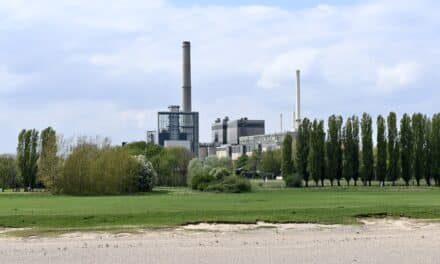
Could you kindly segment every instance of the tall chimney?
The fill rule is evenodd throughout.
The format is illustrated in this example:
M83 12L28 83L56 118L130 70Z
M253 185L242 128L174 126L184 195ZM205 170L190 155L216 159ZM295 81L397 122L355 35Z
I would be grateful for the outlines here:
M295 126L296 130L298 130L301 123L301 115L300 108L301 110L300 101L300 70L297 70L296 73L297 82L296 95L296 101L295 122Z
M183 72L182 87L183 91L182 96L182 111L185 112L190 112L192 111L191 102L191 56L190 51L191 45L189 41L184 41L182 45L183 49Z

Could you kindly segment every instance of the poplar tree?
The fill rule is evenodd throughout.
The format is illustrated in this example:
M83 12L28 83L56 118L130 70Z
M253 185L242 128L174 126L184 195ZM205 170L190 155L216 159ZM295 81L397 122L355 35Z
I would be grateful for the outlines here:
M350 185L350 182L353 177L353 160L351 154L353 142L352 119L348 118L343 129L343 176L347 183L347 185Z
M316 186L318 186L320 180L321 182L321 186L324 186L325 172L325 139L324 126L323 121L314 120L312 127L310 139L309 165L308 163L310 175L315 182Z
M431 141L432 150L431 154L432 160L432 172L435 183L438 186L440 186L440 113L438 113L433 115L432 120Z
M304 118L301 123L298 129L295 142L295 160L297 171L305 182L305 186L308 187L309 175L308 165L310 148L310 136L311 124L309 119Z
M333 115L328 118L328 129L326 145L327 169L326 173L327 177L330 181L332 187L335 178L339 187L340 186L341 172L340 174L341 168L341 161L342 161L341 157L342 153L341 144L341 132L342 118Z
M17 151L17 162L19 171L24 187L32 189L35 188L38 169L38 154L37 150L38 144L38 133L35 129L29 130L24 129L19 133Z
M388 165L387 170L388 176L388 180L392 182L393 186L399 177L399 140L398 135L396 115L394 112L390 112L387 118L388 136L387 155L388 153Z
M38 179L44 186L47 190L51 191L54 189L58 172L59 167L57 153L57 143L56 132L50 126L41 132L40 141L40 155L38 167Z
M385 122L384 118L380 115L377 118L377 152L376 171L376 175L382 186L386 185L385 184L386 175L387 171L387 145L385 133Z
M374 172L374 160L373 151L372 128L372 119L370 115L364 112L361 121L362 143L362 180L365 185L371 186L371 182L373 178Z
M292 136L289 134L287 134L284 139L283 143L282 154L282 164L281 168L282 176L285 179L293 174L294 170L294 166L292 158Z
M424 151L425 155L424 166L424 175L427 186L431 186L431 180L433 176L433 155L432 142L432 123L430 118L429 117L425 117L425 142Z
M352 127L353 135L353 141L351 153L353 161L353 171L352 173L355 187L357 184L357 180L359 179L359 175L360 159L359 160L360 149L359 142L360 144L359 135L359 120L357 116L353 116L352 119L352 123L353 129Z
M412 158L413 162L413 166L412 166L417 186L420 186L420 181L424 176L425 170L424 172L426 154L428 154L424 152L426 151L425 147L426 141L425 135L426 121L424 116L420 113L415 113L412 117L412 125L413 147L413 156Z
M342 179L343 175L343 151L342 147L343 143L342 132L343 119L340 115L337 119L338 135L338 142L337 161L337 167L336 178L338 186L340 186L340 180Z
M413 153L413 137L411 125L411 119L408 114L404 114L401 120L400 133L400 157L401 171L402 177L408 187L410 181L412 177Z

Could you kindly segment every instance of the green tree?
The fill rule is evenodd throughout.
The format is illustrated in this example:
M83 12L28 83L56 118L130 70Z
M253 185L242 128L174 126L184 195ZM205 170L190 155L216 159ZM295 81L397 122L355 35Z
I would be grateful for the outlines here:
M374 177L374 159L373 150L372 127L372 119L370 115L364 112L361 121L362 143L362 180L365 186L368 183L369 186L371 186L371 182Z
M324 186L325 172L325 141L324 122L322 121L314 120L312 127L310 138L310 142L309 163L308 163L310 175L315 182L317 186L321 180L321 186Z
M418 186L420 186L420 180L424 177L425 173L424 168L426 164L425 160L426 156L426 140L425 136L426 122L426 118L420 113L415 113L412 117L412 125L413 147L413 166L412 166L415 179Z
M262 155L261 151L259 150L254 150L249 158L247 166L249 172L253 174L253 177L255 177L258 170L260 166Z
M304 181L306 187L308 187L309 177L308 165L310 146L310 136L311 124L309 119L304 118L298 129L295 142L295 159L297 168L297 172Z
M424 172L425 180L428 186L431 186L431 178L432 180L434 170L433 165L433 159L432 138L433 137L432 130L432 123L430 118L429 117L425 117L425 142L424 151L425 155L424 166Z
M400 157L401 171L402 177L408 187L410 181L412 177L413 153L413 135L411 125L411 119L408 114L404 114L401 120L400 133Z
M267 151L262 153L262 158L260 166L260 170L261 172L270 174L272 178L278 175L280 175L281 171L281 151L279 150L269 150Z
M154 169L155 169L158 175L158 186L185 186L187 183L187 171L189 162L193 158L193 154L184 148L176 147L166 148L157 156L152 161Z
M131 142L124 145L123 147L127 150L130 155L134 156L145 155L145 152L147 147L147 143L144 141L134 141L136 142Z
M431 147L432 167L432 172L435 183L438 186L440 186L440 113L438 113L433 115L432 119L431 140Z
M343 123L343 119L340 115L337 120L338 134L338 139L339 137L337 156L336 178L338 186L340 186L340 181L343 177L343 148L342 150L343 142L343 131L342 133L343 128L342 127Z
M377 118L377 152L376 171L377 179L380 181L382 186L384 186L387 172L387 144L385 132L385 120L380 114Z
M145 156L147 160L152 161L154 157L160 155L163 150L163 147L159 145L151 143L147 143L145 147L145 149L144 156Z
M235 162L235 169L241 172L244 172L248 170L247 166L248 164L249 158L247 154L245 153L243 153Z
M360 158L359 159L360 152L360 148L359 127L359 120L357 116L353 116L352 119L352 124L353 140L351 153L353 161L353 171L352 176L353 174L354 185L356 186L359 178Z
M17 176L18 172L17 171L16 162L13 156L9 155L0 155L0 188L4 189L9 188L16 188L17 186Z
M399 142L397 126L397 118L395 112L390 112L387 118L388 136L387 155L388 153L388 165L387 169L388 173L388 180L392 182L392 185L395 185L395 183L399 178Z
M347 185L351 185L350 184L351 179L353 179L353 163L352 152L353 146L352 148L353 142L353 133L352 118L348 118L343 129L343 134L342 139L343 137L343 176L347 183Z
M341 172L342 164L341 165L342 159L341 136L342 117L333 115L328 118L328 129L326 146L327 162L327 172L326 174L332 186L335 178L339 187L340 185L340 180L342 176Z
M292 175L294 171L294 166L292 158L292 136L289 134L287 134L284 139L283 143L282 152L282 163L281 170L283 178L286 178Z
M56 184L56 180L58 176L60 171L59 160L57 156L57 150L58 152L56 133L50 126L41 132L40 141L40 156L38 166L38 179L44 186L47 190L51 191L55 188Z
M36 187L36 183L38 168L38 154L37 150L38 144L38 131L34 129L30 130L22 130L19 135L18 141L17 154L17 160L19 172L22 179L23 184L26 189L32 189Z

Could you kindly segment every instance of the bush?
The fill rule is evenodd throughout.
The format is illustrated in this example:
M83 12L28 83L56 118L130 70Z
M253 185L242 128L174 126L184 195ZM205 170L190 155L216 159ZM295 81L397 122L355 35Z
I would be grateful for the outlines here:
M251 185L249 180L243 177L237 176L227 176L229 177L225 177L221 184L224 186L224 192L237 193L245 192L249 192L251 189Z
M60 192L70 194L110 194L133 193L138 191L137 180L139 170L139 164L124 148L113 148L108 146L100 147L96 144L92 143L83 142L75 146L72 152L65 161L62 176L58 183Z
M209 174L216 180L222 180L226 177L231 175L231 171L225 168L214 168L210 170Z
M138 187L138 191L143 192L147 192L152 191L153 188L157 181L157 174L152 165L151 162L147 161L146 157L142 155L140 155L135 157L139 165L137 176Z
M297 174L291 174L284 178L284 180L286 184L287 187L299 188L303 186L303 182L302 178L299 174L295 173Z
M188 168L188 184L192 189L199 190L203 191L214 179L209 173L209 169L205 167L204 166L202 161L197 158L193 158L189 163Z
M224 180L219 181L215 181L206 187L205 191L216 192L236 193L249 192L251 189L251 185L249 180L243 177L237 176L228 176L223 179Z

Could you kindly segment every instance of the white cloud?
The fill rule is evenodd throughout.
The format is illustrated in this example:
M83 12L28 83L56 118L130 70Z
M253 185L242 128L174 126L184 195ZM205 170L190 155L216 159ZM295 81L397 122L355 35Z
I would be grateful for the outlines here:
M377 86L384 90L385 92L389 92L397 90L402 88L406 88L411 85L415 83L419 78L421 74L421 67L418 63L400 63L396 65L391 67L387 67L383 66L378 69L377 76Z

